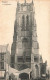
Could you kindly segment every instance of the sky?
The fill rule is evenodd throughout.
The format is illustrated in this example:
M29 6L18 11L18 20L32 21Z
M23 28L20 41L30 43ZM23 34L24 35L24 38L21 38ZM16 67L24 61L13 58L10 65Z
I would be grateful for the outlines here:
M36 22L37 26L37 37L38 35L37 39L39 43L39 54L41 54L43 58L43 61L47 60L48 63L47 64L50 68L50 0L34 0L35 15ZM17 5L17 1L14 1L10 0L12 1L9 0L8 2L9 5L3 5L8 3L1 3L3 2L1 0L0 2L0 45L4 45L9 44L9 48L11 53L11 46L13 41L14 27L15 18ZM27 0L27 2L30 2L32 0ZM20 1L21 3L21 0Z

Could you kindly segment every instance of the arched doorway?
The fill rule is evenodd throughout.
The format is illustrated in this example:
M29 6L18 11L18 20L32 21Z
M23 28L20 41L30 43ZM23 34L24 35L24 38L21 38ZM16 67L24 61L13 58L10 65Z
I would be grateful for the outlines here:
M25 73L21 73L20 75L19 73L19 78L22 80L29 80L29 74Z
M38 65L35 65L36 71L36 78L39 78L39 70Z

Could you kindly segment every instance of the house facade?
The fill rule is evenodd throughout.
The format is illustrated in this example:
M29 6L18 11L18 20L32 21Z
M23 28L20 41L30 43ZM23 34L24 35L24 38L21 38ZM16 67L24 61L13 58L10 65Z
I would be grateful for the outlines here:
M8 45L0 45L0 78L1 80L5 80L9 77L7 77L7 72L9 71L10 59L10 54L8 50Z

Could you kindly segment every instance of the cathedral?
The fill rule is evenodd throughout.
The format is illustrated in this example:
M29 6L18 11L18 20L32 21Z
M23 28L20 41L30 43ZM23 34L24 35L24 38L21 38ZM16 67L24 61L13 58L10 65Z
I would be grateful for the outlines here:
M42 58L39 54L39 45L37 39L37 27L35 18L34 14L35 15L34 9L34 5L33 0L29 3L25 2L27 1L25 0L24 3L17 2L16 17L14 25L14 30L13 41L11 49L11 67L17 70L21 71L28 68L31 69L31 73L33 73L31 75L33 79L38 78L41 76L40 73L40 63L44 62L42 60Z

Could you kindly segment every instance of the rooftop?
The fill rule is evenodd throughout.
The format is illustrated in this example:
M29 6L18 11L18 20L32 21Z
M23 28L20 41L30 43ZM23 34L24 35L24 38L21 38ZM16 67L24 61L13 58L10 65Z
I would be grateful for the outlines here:
M8 45L0 45L0 53L5 53L7 50Z

